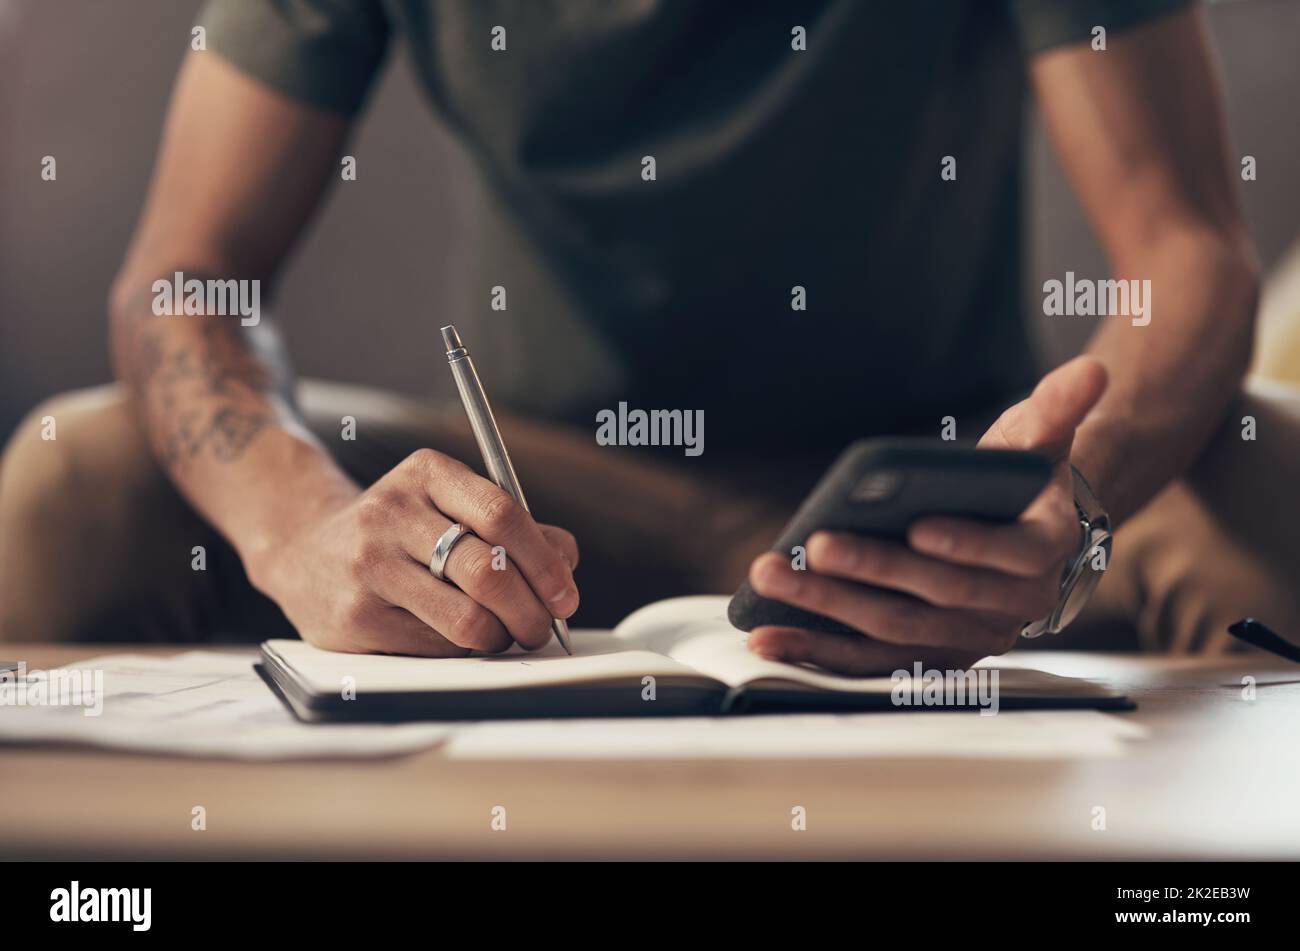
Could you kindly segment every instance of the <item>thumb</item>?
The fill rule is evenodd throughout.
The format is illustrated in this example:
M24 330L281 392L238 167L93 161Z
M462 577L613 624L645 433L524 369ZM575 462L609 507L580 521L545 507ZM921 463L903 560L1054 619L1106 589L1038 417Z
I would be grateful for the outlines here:
M1007 409L998 419L979 442L980 448L1038 449L1046 451L1055 458L1064 457L1068 452L1076 429L1102 396L1108 381L1107 371L1102 363L1092 356L1078 356L1043 377L1029 397Z

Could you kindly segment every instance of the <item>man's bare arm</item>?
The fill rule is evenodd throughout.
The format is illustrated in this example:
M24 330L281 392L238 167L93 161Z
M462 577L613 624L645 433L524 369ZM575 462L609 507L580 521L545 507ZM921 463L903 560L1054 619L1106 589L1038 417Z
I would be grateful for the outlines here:
M271 542L278 523L266 517L273 511L285 518L283 492L256 488L267 474L281 475L276 461L294 457L301 478L311 478L332 493L348 491L348 483L327 454L311 440L292 407L292 372L270 320L245 327L239 316L155 314L154 280L170 281L178 270L187 279L243 279L271 283L276 268L319 197L346 132L346 120L287 100L260 86L210 53L191 53L178 79L150 192L139 226L110 298L112 350L118 375L128 386L157 457L185 496L247 556Z
M1152 281L1151 324L1137 327L1123 317L1107 317L1088 348L1108 368L1110 382L1102 401L1077 432L1073 456L1118 520L1132 513L1193 461L1219 423L1247 368L1258 292L1257 264L1234 183L1236 164L1228 155L1226 125L1206 27L1198 10L1164 17L1110 39L1108 50L1096 52L1084 43L1038 55L1031 67L1033 85L1049 134L1108 256L1114 278Z
M1126 316L1107 317L1089 351L1043 378L1031 396L1008 409L982 438L981 446L1043 450L1056 462L1056 477L1014 525L1000 526L934 516L912 523L907 546L840 533L817 533L808 540L808 571L790 571L789 561L768 553L755 562L749 577L759 592L840 620L867 636L856 638L769 627L751 633L749 648L766 656L857 673L887 672L922 656L937 666L966 666L982 655L1010 650L1026 620L1043 617L1057 604L1064 564L1078 553L1079 533L1067 461L1079 465L1118 520L1130 514L1190 464L1220 420L1246 369L1257 284L1254 259L1229 174L1222 115L1202 23L1197 15L1181 13L1111 38L1107 51L1093 51L1086 42L1041 54L1030 69L1049 132L1110 258L1114 278L1151 280L1154 307L1149 326L1134 326Z
M284 99L209 53L192 53L181 71L144 215L111 296L112 347L118 375L128 386L153 450L182 494L236 547L253 583L277 602L307 640L331 649L437 655L504 649L514 642L535 648L549 641L552 617L569 617L579 604L571 569L579 555L572 535L554 526L540 526L503 491L433 448L418 451L366 490L352 483L307 430L292 404L292 377L270 321L244 326L240 315L185 314L174 298L155 307L154 281L173 279L267 281L267 301L275 272L325 187L347 130L346 119ZM439 536L456 521L476 533L458 544L447 563L447 582L434 578L427 566ZM493 547L505 549L508 563L499 570Z

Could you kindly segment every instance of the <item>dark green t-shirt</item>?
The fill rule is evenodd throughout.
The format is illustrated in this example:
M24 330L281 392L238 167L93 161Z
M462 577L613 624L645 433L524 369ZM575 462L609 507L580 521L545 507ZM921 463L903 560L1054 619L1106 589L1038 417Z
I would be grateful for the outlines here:
M479 165L484 185L472 217L473 307L486 310L492 286L507 287L508 316L492 324L542 354L550 327L578 328L577 366L559 369L550 358L523 362L509 381L492 380L497 401L594 425L594 412L605 407L705 409L708 447L811 444L836 447L860 435L938 424L941 417L1007 397L1034 377L1021 312L1019 217L1021 123L1025 55L1062 43L1089 40L1096 25L1111 33L1189 0L825 0L801 3L658 0L211 0L201 16L210 49L286 95L342 113L358 109L392 42L404 42L430 100ZM955 159L956 180L941 176L946 155ZM646 180L646 156L654 158L654 180ZM791 308L802 287L807 309Z

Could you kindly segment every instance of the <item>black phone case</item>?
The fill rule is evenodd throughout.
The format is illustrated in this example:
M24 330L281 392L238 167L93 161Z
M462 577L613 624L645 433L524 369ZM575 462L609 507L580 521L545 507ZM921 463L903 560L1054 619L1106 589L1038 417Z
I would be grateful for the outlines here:
M797 511L770 550L793 558L792 549L818 530L839 530L903 541L910 523L922 515L948 515L1002 522L1014 521L1050 480L1052 465L1044 454L1029 451L973 449L929 439L868 439L853 443L838 458ZM758 595L745 580L728 605L728 618L735 627L746 631L765 625L788 626L835 633L857 633L838 621Z

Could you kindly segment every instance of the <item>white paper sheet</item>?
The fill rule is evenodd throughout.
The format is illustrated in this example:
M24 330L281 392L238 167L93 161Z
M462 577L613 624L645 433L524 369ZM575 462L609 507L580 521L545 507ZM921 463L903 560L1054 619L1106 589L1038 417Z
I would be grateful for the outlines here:
M499 655L476 655L456 658L432 658L344 653L322 650L299 640L280 639L267 642L267 647L315 693L337 693L346 678L360 691L375 693L432 690L498 690L622 680L638 683L642 676L699 678L697 673L670 658L641 650L630 649L605 630L573 629L571 633L575 656L567 656L555 640L536 652L527 652L516 646Z
M102 712L97 716L86 716L87 706L60 705L20 706L13 703L13 693L26 685L0 686L10 697L0 697L0 742L62 742L142 752L255 760L310 758L364 758L396 755L434 746L450 733L447 724L304 724L295 719L253 669L257 651L225 652L193 651L167 658L128 654L108 655L77 662L61 670L102 671ZM31 676L48 677L48 672L28 671Z
M443 750L448 757L461 759L562 760L654 758L685 759L931 758L1040 760L1124 756L1127 742L1145 737L1146 729L1120 717L1089 710L1009 711L988 717L958 712L899 712L696 718L581 719L478 723L459 728Z
M614 640L664 655L732 687L758 683L788 683L845 693L890 695L895 685L891 676L849 677L810 667L767 660L746 649L747 635L732 627L727 618L728 596L702 595L669 599L647 605L625 618L614 631ZM1000 658L989 658L976 666L999 671L998 691L1003 698L1102 698L1115 693L1104 685L1084 680L1057 676L1033 668L1002 667ZM911 665L903 665L910 674Z

